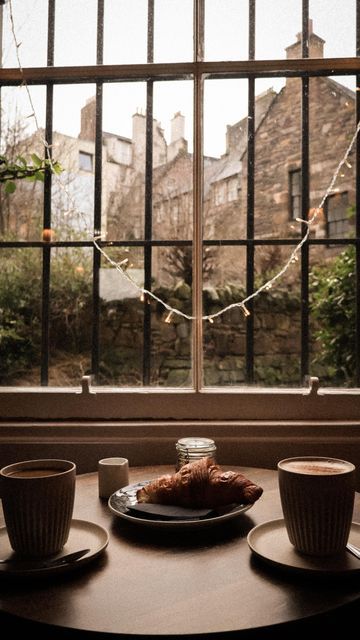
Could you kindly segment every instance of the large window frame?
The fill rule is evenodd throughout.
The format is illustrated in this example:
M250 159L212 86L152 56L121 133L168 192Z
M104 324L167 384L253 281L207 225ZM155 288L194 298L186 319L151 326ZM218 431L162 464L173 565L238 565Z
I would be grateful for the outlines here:
M306 218L309 207L309 83L311 78L321 76L354 75L360 87L360 2L357 0L357 57L308 59L309 0L302 1L302 58L281 60L255 60L255 0L249 0L249 60L220 62L204 60L204 0L194 0L194 58L193 62L153 63L153 41L154 25L148 21L148 63L129 65L103 65L103 30L104 0L98 0L97 61L95 66L54 67L54 29L55 1L49 0L47 67L0 69L0 86L20 86L25 76L26 83L46 86L46 140L51 146L52 136L53 85L75 83L96 83L96 116L94 210L94 235L98 235L101 225L102 96L104 83L138 80L147 83L147 130L146 221L144 250L145 260L145 288L151 288L151 248L157 244L151 237L151 165L153 85L156 81L192 79L194 84L193 241L194 254L193 283L193 311L196 318L193 322L193 389L128 388L116 389L93 386L89 377L84 378L77 388L47 388L49 324L48 310L50 254L52 243L32 242L33 246L42 247L44 282L43 293L42 386L34 388L0 388L0 401L3 420L40 420L57 419L107 420L111 419L153 421L159 420L222 421L270 420L355 421L360 414L360 389L319 389L316 380L306 384L309 368L309 244L325 244L327 240L312 238L301 247L302 342L301 379L305 382L296 389L264 389L252 387L254 360L254 319L252 314L246 319L247 329L246 386L242 388L205 389L202 382L202 262L203 246L217 243L202 238L203 171L202 156L203 120L203 87L205 78L244 78L248 80L248 133L247 236L241 243L247 249L247 294L254 292L254 253L256 245L277 243L254 237L255 84L256 78L299 77L302 83L302 133L301 200L302 218ZM98 342L100 254L94 247L93 266L93 340L92 369L96 376L99 364ZM47 176L44 188L44 227L50 227L51 176ZM355 238L347 241L356 247L357 279L360 272L360 215L357 215ZM357 379L360 380L360 343L357 339ZM359 143L356 152L356 175L360 175ZM357 91L357 122L360 118L360 95ZM288 239L277 244L296 245L298 240ZM21 243L2 241L1 246L14 247ZM150 320L145 318L144 335L150 331ZM153 15L154 1L148 0L149 16ZM356 210L360 212L360 196L357 188ZM357 315L357 335L360 336L360 311ZM78 244L93 247L91 241ZM149 373L144 370L144 381ZM303 224L302 235L307 232Z

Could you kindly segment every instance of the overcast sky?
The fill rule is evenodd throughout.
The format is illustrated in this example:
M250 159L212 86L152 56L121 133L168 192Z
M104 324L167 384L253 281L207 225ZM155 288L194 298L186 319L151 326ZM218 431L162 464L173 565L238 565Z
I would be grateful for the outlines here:
M146 34L147 0L105 0L105 25L104 64L146 62ZM56 0L55 65L95 64L97 0ZM248 0L205 0L206 10L205 52L207 60L246 59L248 46ZM243 80L207 81L205 88L205 133L204 148L207 155L219 156L224 153L226 125L235 123L247 114L247 82ZM301 0L256 0L256 57L260 59L285 58L285 47L294 42L301 27ZM192 0L155 0L155 41L154 62L192 60ZM310 0L310 15L313 20L314 32L325 40L325 56L355 56L355 0ZM46 64L47 0L12 0L17 37L21 44L19 51L23 66L40 66ZM145 111L146 89L145 83L105 84L104 95L104 130L131 137L131 116L138 110ZM191 149L192 127L192 83L186 82L156 83L154 94L154 116L160 121L168 141L170 121L175 112L180 111L186 116L186 133ZM55 86L54 129L76 137L79 132L81 107L95 92L94 85L81 85L77 86ZM4 5L3 65L8 67L17 66L8 14L10 9ZM17 103L19 111L26 117L30 112L24 89L10 88L3 91L3 105ZM45 91L42 86L31 89L40 124L44 122ZM257 81L256 94L271 86L279 90L284 83L280 78ZM353 78L341 78L337 80L355 89Z

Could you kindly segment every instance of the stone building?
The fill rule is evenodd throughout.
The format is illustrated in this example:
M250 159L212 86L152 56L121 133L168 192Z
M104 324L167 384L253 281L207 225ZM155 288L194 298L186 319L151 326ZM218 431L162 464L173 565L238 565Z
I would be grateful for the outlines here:
M255 238L300 238L301 225L295 219L301 215L301 78L287 78L285 86L278 92L270 89L257 96L255 102L255 197L254 223ZM309 144L310 174L310 212L319 205L329 185L336 168L353 135L355 123L355 93L338 82L328 77L315 77L310 79L309 102L310 133ZM220 158L204 158L204 239L246 239L247 185L247 116L238 122L226 128L226 153ZM192 156L187 150L187 144L184 138L184 117L178 112L172 122L171 142L158 153L155 133L157 124L154 120L153 213L152 234L155 239L190 239L192 228ZM143 238L144 220L144 157L140 154L131 188L125 193L122 185L118 185L109 200L107 233L109 238ZM354 172L350 158L311 229L311 233L315 238L334 237L348 237L353 231L351 212L354 202ZM244 272L245 252L236 247L227 247L226 251L219 252L214 283L239 282L239 272ZM288 247L264 248L256 249L255 258L256 271L265 277L273 269L280 265L289 251ZM323 57L324 40L311 31L309 38L309 57ZM338 248L326 245L313 251L313 261L331 258ZM301 57L301 37L299 33L296 42L287 48L287 58ZM154 257L154 274L161 284L164 277L159 250L158 265Z
M301 78L288 78L280 92L270 89L255 97L255 194L254 227L256 238L300 238L300 225L295 219L301 215ZM140 112L133 114L131 138L103 131L102 142L102 235L110 240L140 240L144 238L145 206L146 115ZM191 240L193 207L193 158L185 138L185 118L177 111L171 122L171 139L167 144L160 122L153 120L152 237L157 240ZM203 223L205 239L238 240L246 238L247 195L247 116L226 128L226 151L221 158L204 157L204 174ZM329 77L310 78L309 105L310 129L310 210L318 206L329 185L337 165L352 137L355 125L355 93ZM61 177L74 201L72 209L81 211L82 221L67 219L79 232L93 227L94 164L95 152L95 96L82 107L80 132L77 139L54 131L53 154L66 170ZM353 163L350 158L311 230L315 237L346 237L353 233L354 179ZM244 273L245 250L229 246L225 250L217 249L216 270L212 274L213 284L242 283L239 274ZM281 264L288 253L288 247L262 248L255 251L255 266L258 274L265 277L270 270ZM164 262L164 251L158 249L153 251L153 276L157 284L170 284ZM325 41L311 31L309 38L309 57L323 57ZM71 209L60 191L54 202L53 222L61 229L61 210ZM288 58L296 58L301 56L301 37L298 33L297 40L286 49ZM316 259L332 256L337 247L329 246L316 248ZM142 269L142 252L135 249L130 257L135 267ZM27 139L26 144L41 155L38 136ZM23 227L29 237L28 227L24 222Z

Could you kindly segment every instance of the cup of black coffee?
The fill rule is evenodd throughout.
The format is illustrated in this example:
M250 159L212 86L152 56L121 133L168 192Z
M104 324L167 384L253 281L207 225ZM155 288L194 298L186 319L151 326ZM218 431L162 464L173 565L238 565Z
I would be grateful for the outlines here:
M14 551L23 556L32 557L43 557L58 553L66 543L69 535L73 511L75 488L76 466L72 461L53 459L41 459L19 462L3 467L0 471L0 494L2 501L6 527L10 543Z

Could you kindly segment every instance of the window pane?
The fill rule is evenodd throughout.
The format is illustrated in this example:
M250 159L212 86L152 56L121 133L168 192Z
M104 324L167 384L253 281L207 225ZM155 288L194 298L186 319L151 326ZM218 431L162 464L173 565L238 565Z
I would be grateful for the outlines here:
M0 197L0 239L24 241L35 240L41 240L41 231L43 215L43 182L39 179L34 182L30 175L34 173L34 154L41 160L45 158L43 139L45 88L35 86L30 88L33 104L36 108L37 120L33 117L33 111L24 89L20 90L16 87L2 88L2 104L3 112L1 132L1 153L5 155L10 163L14 163L19 166L25 162L29 168L28 179L16 179L12 182L16 191L12 193L7 193L5 188L1 188ZM40 172L42 177L44 172Z
M240 308L235 307L214 318L212 322L204 322L203 327L204 371L204 386L217 386L240 385L245 382L245 363L246 323L244 314ZM215 314L229 305L243 300L245 296L246 276L246 252L244 247L228 246L226 247L206 247L204 251L203 269L204 281L203 297L204 315L210 315Z
M260 293L254 300L254 383L266 387L297 387L302 385L300 367L301 341L301 330L300 283L301 279L300 261L291 265L285 276L279 279L271 288ZM255 287L257 288L271 279L288 260L292 250L292 247L270 246L256 247L255 258Z
M103 232L107 234L107 238L113 240L131 240L143 238L144 224L143 218L144 204L145 146L146 118L146 83L134 83L113 84L104 86L103 103L103 164L102 187L102 208Z
M248 0L205 0L205 60L225 60L248 59Z
M325 196L340 162L354 134L356 120L355 103L355 90L354 78L336 78L311 78L310 83L310 176L311 183L310 200L311 213L315 211ZM355 145L345 163L341 168L332 189L319 212L312 228L316 238L347 237L353 236L355 231ZM325 256L329 250L325 247L318 248Z
M46 65L47 59L47 33L48 11L48 0L12 0L11 5L8 3L0 7L0 11L3 11L3 30L2 63L2 67L18 67L17 53L12 30L12 26L10 16L12 11L16 41L20 45L18 51L20 58L22 67L37 67Z
M193 201L193 158L192 153L193 105L193 83L189 81L155 83L154 92L154 112L159 128L159 134L154 127L153 152L153 238L158 239L191 239L192 233Z
M55 6L56 10L55 17L55 65L59 66L90 65L96 64L96 37L97 15L97 4L96 0L79 0L69 3L69 0L56 0ZM71 43L71 46L65 44L65 33L66 35L66 43Z
M356 0L328 0L324 2L321 0L310 0L309 5L309 15L313 19L313 23L317 33L325 40L325 57L350 57L356 55Z
M37 386L40 381L41 311L41 289L42 255L38 249L3 249L0 253L0 384L7 386Z
M62 85L54 87L54 123L53 146L53 159L59 162L63 170L59 176L53 176L52 185L52 226L57 240L82 239L91 239L93 235L94 183L95 127L95 87L91 85Z
M83 375L90 373L91 369L92 309L92 250L76 248L59 248L52 249L51 262L50 299L50 353L49 386L78 386Z
M154 62L175 62L188 61L193 59L193 0L155 0L154 5Z
M255 115L255 201L255 237L290 237L300 235L300 225L290 218L289 209L289 176L291 172L297 171L301 164L301 80L297 78L288 78L285 87L278 93L272 89L258 95L256 82ZM245 154L244 165L247 157Z
M255 50L257 59L281 59L287 57L286 49L297 40L296 36L301 30L302 25L301 10L301 2L298 0L278 0L274 3L267 0L256 0L256 45ZM298 54L291 57L301 57Z
M105 0L104 7L104 64L126 64L145 63L147 59L147 0L138 0L135 2L132 0Z
M122 262L125 276L103 259L100 277L100 294L102 299L101 318L101 367L100 384L131 386L143 386L143 366L150 367L150 386L189 386L191 382L191 322L183 317L170 313L165 307L150 297L141 295L141 288L144 284L144 267L143 250L136 248L108 248L105 253L118 264ZM168 304L186 314L191 316L192 303L191 298L191 251L187 250L178 251L173 247L167 248L154 248L152 254L152 292ZM148 345L144 339L144 319L145 305L150 305L150 340Z
M356 306L355 301L356 284L355 277L355 251L353 246L344 247L333 245L320 254L317 247L311 249L310 297L312 310L311 317L311 375L318 376L322 386L349 387L356 386L355 337Z

